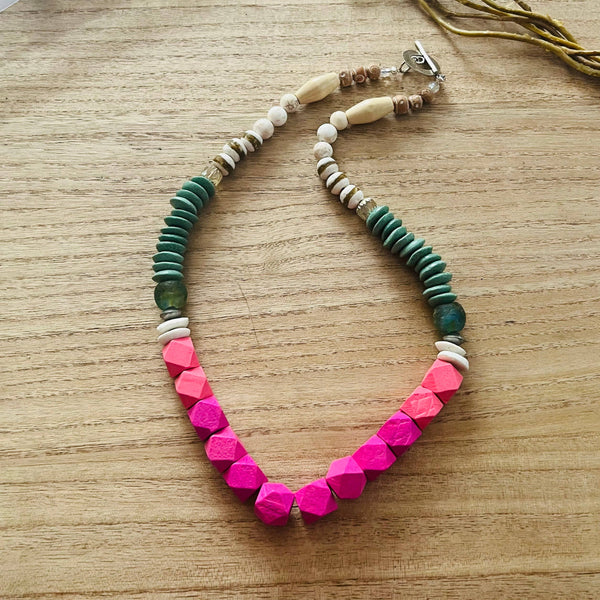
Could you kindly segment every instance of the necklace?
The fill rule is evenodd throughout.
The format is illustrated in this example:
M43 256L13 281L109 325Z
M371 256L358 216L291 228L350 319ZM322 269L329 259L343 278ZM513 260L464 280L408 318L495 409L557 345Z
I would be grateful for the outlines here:
M295 500L305 523L312 523L337 509L337 499L350 499L359 497L367 482L376 479L413 445L426 427L459 388L463 378L461 372L470 368L460 333L465 325L465 314L449 284L452 277L440 255L409 231L387 206L379 205L348 179L333 157L333 145L339 133L348 127L373 122L391 113L406 115L420 110L432 101L444 79L435 60L416 41L417 51L406 50L402 67L380 67L375 65L325 74L311 79L293 94L287 94L247 131L225 144L223 151L213 158L199 176L187 180L170 201L173 208L161 232L154 261L155 300L164 321L156 328L169 375L175 379L175 388L200 439L204 441L207 457L242 503L255 496L254 512L267 525L286 525ZM183 264L189 235L202 209L214 196L223 179L233 173L237 163L260 148L300 105L320 101L338 88L407 72L412 69L436 79L418 94L374 98L363 101L345 111L336 111L317 131L318 142L314 146L318 174L330 192L363 220L371 234L381 239L383 246L402 258L414 269L424 287L423 295L433 312L434 323L443 339L434 343L439 353L421 383L379 430L352 454L333 461L325 477L309 483L294 493L282 483L270 482L231 427L198 360L190 334L189 319L181 314L188 296L183 280Z

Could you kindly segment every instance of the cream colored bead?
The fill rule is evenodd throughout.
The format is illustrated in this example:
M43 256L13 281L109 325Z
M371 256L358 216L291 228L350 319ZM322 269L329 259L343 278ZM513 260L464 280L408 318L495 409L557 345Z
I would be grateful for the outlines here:
M350 194L350 198L348 198L348 208L354 209L359 202L364 198L364 194L357 186L353 184L348 184L340 193L340 201L346 205L346 199ZM354 207L349 204L353 201L355 202Z
M380 97L365 100L353 106L346 111L346 115L350 124L361 124L374 122L390 113L394 111L394 106L392 98L388 97Z
M351 210L355 210L359 204L364 198L364 194L362 190L356 190L358 191L354 194L352 196L348 201L347 207Z
M326 183L326 187L332 194L337 195L340 193L343 188L349 185L349 181L343 172L337 171L328 176Z
M164 345L170 341L180 338L190 336L190 329L183 327L185 328L180 328L172 329L158 336L158 341Z
M157 331L159 335L164 333L170 330L178 328L183 328L188 327L189 323L189 318L185 317L178 317L180 318L169 319L163 322L156 327Z
M457 369L462 370L469 370L469 363L468 359L461 355L454 352L446 351L445 350L438 353L437 359L453 364Z
M294 94L288 93L282 96L280 100L280 106L288 113L295 112L299 107L300 103L297 97Z
M250 139L246 136L252 136L261 146L263 143L263 139L261 135L257 131L253 130L247 130L245 132L243 140L247 149L251 152L253 152L257 149Z
M456 344L446 341L443 340L435 342L435 346L438 351L445 351L454 352L462 356L466 357L466 352L463 348Z
M317 136L319 141L323 141L331 144L336 141L337 137L337 130L332 124L328 123L324 123L318 128L317 132Z
M348 119L345 112L341 111L335 111L330 117L330 123L339 131L346 129L348 126Z
M221 173L225 176L229 175L235 168L235 162L233 158L227 154L223 152L217 156L220 157L228 164L230 168L229 170L224 166L220 164L216 160L213 164L221 171Z
M339 78L338 74L332 72L312 78L297 90L295 94L300 104L307 104L321 100L338 88L339 84Z
M325 157L319 160L317 164L317 170L319 174L320 178L326 181L329 176L339 170L338 166L334 159L330 157ZM319 173L319 169L320 169L322 165L326 165L324 169Z
M274 125L269 119L265 118L261 118L255 122L253 126L253 130L259 134L263 140L268 139L273 136L274 130Z
M248 152L247 147L244 143L243 139L239 138L233 138L233 142L237 143L241 148L243 153L244 153L244 156L246 156Z
M287 119L287 113L285 109L278 105L272 107L269 110L267 116L274 126L278 127L282 126L286 123Z
M316 143L313 149L314 154L315 158L320 159L326 157L331 157L333 154L333 148L329 143L320 141Z
M242 141L243 145L247 152L253 152L255 151L254 147L251 142L247 139L245 138L241 138L241 143Z
M344 188L349 185L349 181L347 177L345 177L334 185L331 189L331 193L335 195L339 195Z
M227 154L233 158L235 162L239 162L241 158L239 154L232 148L227 144L226 143L223 147L223 151L226 155Z

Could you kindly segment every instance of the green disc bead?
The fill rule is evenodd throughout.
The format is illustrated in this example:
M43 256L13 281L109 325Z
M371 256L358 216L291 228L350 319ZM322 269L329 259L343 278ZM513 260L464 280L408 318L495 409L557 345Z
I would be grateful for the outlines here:
M403 248L414 240L414 235L412 232L408 232L393 245L391 249L391 254L398 254Z
M176 236L184 240L183 242L187 244L189 232L185 229L180 227L168 226L161 229L161 234Z
M381 239L386 240L393 231L396 230L402 226L402 220L395 218L389 222L385 227L381 233Z
M446 262L439 260L441 261L436 261L431 263L424 268L420 271L419 276L420 280L423 281L431 276L435 274L440 273L444 270L446 266Z
M442 285L438 285L431 287L425 289L422 293L425 298L429 298L436 295L445 293L451 291L451 286L446 284Z
M393 247L396 242L404 236L405 236L407 232L406 227L399 227L391 232L388 236L383 243L383 247L388 249Z
M193 227L193 223L182 217L170 215L166 217L165 216L164 221L168 226L177 227L184 229L189 233Z
M215 196L216 189L212 181L207 178L202 176L191 177L191 181L199 185L207 192L208 196L207 200Z
M186 287L182 281L174 280L168 280L157 284L154 291L154 297L156 305L163 311L171 309L180 310L185 306L187 299L187 291Z
M433 296L428 299L428 303L431 307L435 307L439 305L452 303L456 300L457 296L454 292L446 292L444 293Z
M415 267L418 261L425 256L431 253L433 247L429 246L423 246L412 253L409 257L407 261L407 265L411 267Z
M415 271L418 273L426 266L431 263L436 261L441 260L441 256L438 254L432 253L425 256L418 261L415 266Z
M174 207L172 208L178 209L185 210L197 216L198 212L197 207L190 200L180 197L176 196L170 199L170 204Z
M163 271L156 272L152 278L156 282L161 282L171 280L183 280L183 273L179 271L171 269L161 270Z
M384 215L389 212L389 206L377 206L368 216L366 220L366 225L370 232L371 231L379 219Z
M201 198L191 191L183 188L176 192L175 197L180 197L188 200L192 202L196 208L198 212L202 211L204 204Z
M374 226L371 233L376 237L380 236L382 232L387 225L394 220L393 214L388 212L380 218Z
M419 249L425 244L425 240L421 238L417 238L406 246L400 251L399 256L404 258L410 256L414 252Z
M457 302L442 304L435 307L433 311L433 317L434 325L442 335L449 335L458 333L464 328L466 321L466 316L463 307Z
M182 189L188 190L192 192L202 200L203 204L209 202L209 197L206 191L203 186L191 180L186 182L182 185Z
M170 252L178 254L183 256L186 251L186 246L176 242L170 241L159 241L156 245L156 249L160 252Z
M155 254L152 258L155 263L164 262L172 262L182 264L183 262L183 255L169 251L162 251Z
M452 278L452 273L448 272L440 272L428 278L423 280L423 283L426 288L428 288L448 283Z
M198 216L194 213L192 213L186 210L178 209L174 209L171 211L171 215L181 217L190 221L194 225L198 220Z
M183 272L183 265L179 263L175 262L158 262L153 264L152 268L155 272L171 270Z

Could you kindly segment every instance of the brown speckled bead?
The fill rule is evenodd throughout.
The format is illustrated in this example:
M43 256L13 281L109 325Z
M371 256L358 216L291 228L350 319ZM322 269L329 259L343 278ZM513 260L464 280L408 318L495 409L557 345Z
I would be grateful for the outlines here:
M249 141L255 149L256 151L260 148L262 144L260 140L253 135L250 131L246 131L241 137L243 137Z
M351 70L344 70L339 73L339 75L340 83L341 87L347 87L353 84L353 71Z
M410 111L409 99L403 95L393 96L394 112L400 115L409 113Z
M365 82L367 78L367 72L365 68L366 67L361 66L356 69L353 74L354 81L358 84L361 84Z
M379 79L380 77L381 70L379 66L377 65L370 65L367 69L367 75L370 80L375 81Z
M246 155L245 149L243 149L239 143L234 140L232 140L227 143L227 145L231 148L239 155L240 159L243 159Z
M423 99L420 95L416 94L414 95L409 96L408 101L409 99L410 108L414 110L418 110L422 108L423 106Z
M419 93L422 98L424 103L428 104L432 102L435 95L433 91L429 89L426 88Z

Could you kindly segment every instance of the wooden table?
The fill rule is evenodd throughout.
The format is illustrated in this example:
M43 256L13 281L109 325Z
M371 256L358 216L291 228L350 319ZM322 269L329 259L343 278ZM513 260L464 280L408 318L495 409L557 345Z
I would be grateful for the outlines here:
M4 598L401 599L599 598L600 594L599 332L600 328L600 107L598 83L570 71L550 55L509 42L457 38L443 33L410 2L213 2L23 0L0 15L2 251L1 272L1 545L0 597ZM266 529L232 494L208 462L162 363L154 328L159 321L150 280L151 255L172 192L288 91L318 73L369 63L394 64L417 37L441 63L449 79L437 101L421 113L353 129L340 135L335 154L352 179L443 254L469 319L465 334L472 367L461 389L412 449L362 495L317 525L306 528L295 512L286 529ZM226 181L193 237L186 266L193 337L215 392L244 443L272 479L295 488L324 475L331 460L350 453L378 427L420 381L435 355L431 316L415 276L365 231L364 224L327 193L314 171L315 130L334 111L370 97L420 89L427 79L417 74L338 93L298 114ZM599 44L600 18L594 0L535 1L536 7L562 20L590 46Z

